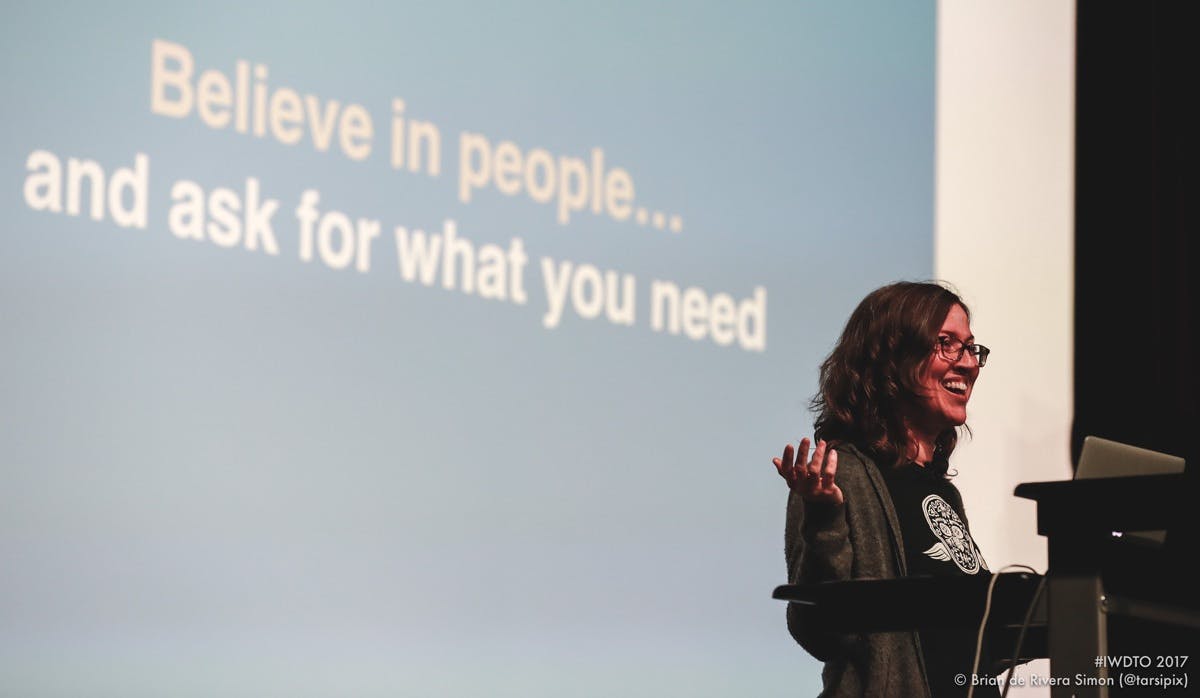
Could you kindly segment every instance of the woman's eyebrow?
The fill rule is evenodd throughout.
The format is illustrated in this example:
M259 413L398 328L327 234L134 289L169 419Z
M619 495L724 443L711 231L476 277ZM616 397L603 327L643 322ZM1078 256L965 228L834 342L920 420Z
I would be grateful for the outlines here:
M939 332L939 336L943 336L961 341L965 344L969 344L975 341L975 337L973 334L964 339L960 339L954 332L944 330Z

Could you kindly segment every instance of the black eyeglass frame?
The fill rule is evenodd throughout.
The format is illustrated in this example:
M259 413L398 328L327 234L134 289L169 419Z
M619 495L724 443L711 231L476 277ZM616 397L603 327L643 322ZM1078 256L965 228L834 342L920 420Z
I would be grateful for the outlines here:
M964 353L969 353L975 358L977 365L981 368L985 366L991 350L983 345L972 343L965 343L955 338L947 336L939 336L936 341L936 347L942 358L953 363L960 361Z

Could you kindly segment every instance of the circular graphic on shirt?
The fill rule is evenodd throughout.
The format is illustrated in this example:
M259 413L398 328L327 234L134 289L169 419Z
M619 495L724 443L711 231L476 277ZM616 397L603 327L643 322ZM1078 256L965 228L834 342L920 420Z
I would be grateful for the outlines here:
M922 501L922 510L931 531L939 541L924 553L938 561L953 561L965 574L977 574L983 565L977 549L966 527L951 505L939 496L932 493Z

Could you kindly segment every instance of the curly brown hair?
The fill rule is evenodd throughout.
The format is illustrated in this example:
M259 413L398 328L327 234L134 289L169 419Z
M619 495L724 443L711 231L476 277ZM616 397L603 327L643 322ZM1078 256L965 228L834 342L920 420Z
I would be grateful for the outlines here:
M941 326L952 307L959 304L970 317L970 310L957 294L941 284L925 282L897 282L875 290L864 298L851 315L836 346L819 368L819 391L810 404L816 414L815 436L833 444L850 443L870 453L882 464L897 465L906 461L913 445L905 421L921 396L920 374L934 347ZM946 461L958 441L957 429L950 428L937 435L935 442L935 460L944 473Z

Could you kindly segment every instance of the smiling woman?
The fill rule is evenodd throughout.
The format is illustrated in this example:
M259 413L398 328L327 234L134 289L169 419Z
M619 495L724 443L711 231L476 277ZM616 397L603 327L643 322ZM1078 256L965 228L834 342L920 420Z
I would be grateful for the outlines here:
M957 303L951 306L939 331L934 345L937 351L924 363L920 401L906 412L907 425L915 438L917 452L913 459L922 463L931 459L930 445L936 444L938 436L946 431L965 424L967 403L982 364L980 358L986 356L989 350L974 343L967 313L963 305Z
M814 399L816 448L809 458L810 440L803 439L796 450L790 443L773 463L791 487L785 541L790 584L869 578L886 579L907 576L969 576L989 572L969 530L960 494L948 477L948 461L967 416L967 404L990 350L974 342L968 308L954 292L939 284L900 282L873 291L855 308L834 350L820 367L820 390ZM825 662L823 695L842 696L882 695L953 696L967 693L952 678L971 673L974 642L968 631L932 631L847 635L834 633L811 619L802 605L788 604L788 627L795 639L815 657ZM995 695L994 687L976 686L975 695Z

